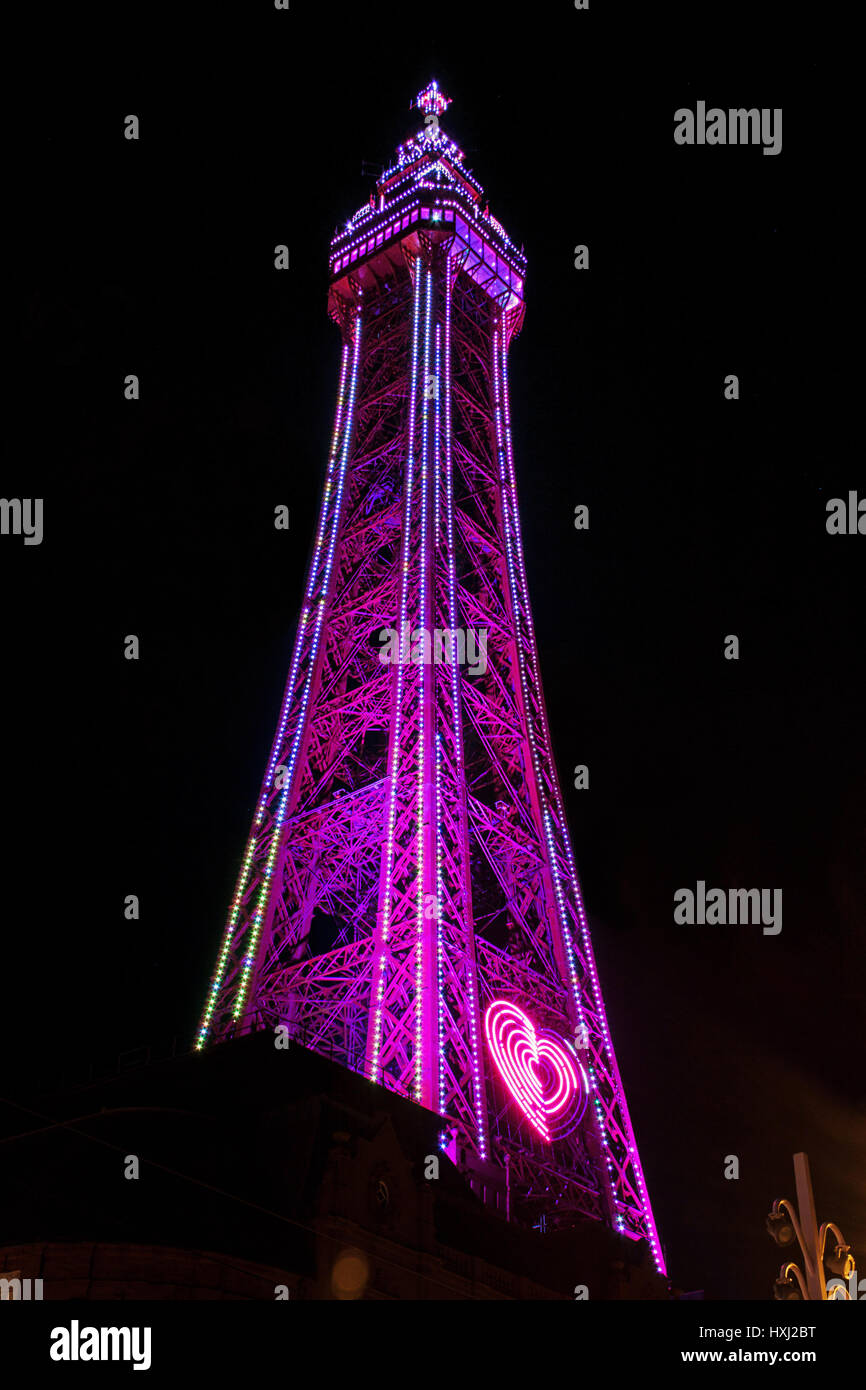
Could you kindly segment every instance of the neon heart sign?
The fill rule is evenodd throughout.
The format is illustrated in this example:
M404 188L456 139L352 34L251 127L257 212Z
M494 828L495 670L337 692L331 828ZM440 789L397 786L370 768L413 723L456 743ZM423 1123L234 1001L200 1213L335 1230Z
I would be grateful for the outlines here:
M499 1074L515 1101L538 1133L547 1143L563 1137L577 1125L586 1106L589 1089L585 1072L568 1043L557 1034L548 1030L537 1030L529 1017L512 1002L496 999L485 1012L485 1031L490 1052Z

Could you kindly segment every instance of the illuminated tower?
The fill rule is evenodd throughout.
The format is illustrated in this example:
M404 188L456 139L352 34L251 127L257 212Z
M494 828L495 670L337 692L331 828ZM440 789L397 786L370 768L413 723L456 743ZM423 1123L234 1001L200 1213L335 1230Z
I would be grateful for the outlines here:
M608 1027L550 745L523 557L509 416L508 349L523 320L524 257L486 207L481 188L438 123L449 102L434 82L415 99L424 123L402 146L371 197L331 242L329 311L342 333L342 360L321 509L283 705L196 1045L283 1023L295 1040L436 1112L444 1151L507 1205L510 1217L546 1227L592 1218L649 1243L660 1270L662 1258Z

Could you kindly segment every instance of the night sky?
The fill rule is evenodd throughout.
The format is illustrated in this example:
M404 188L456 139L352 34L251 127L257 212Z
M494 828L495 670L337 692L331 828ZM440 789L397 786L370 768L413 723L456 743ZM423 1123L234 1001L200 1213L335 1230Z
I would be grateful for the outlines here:
M1 495L45 498L43 545L0 537L4 628L3 1085L25 1069L58 1066L194 1034L278 715L315 523L337 381L340 335L326 314L328 240L372 191L361 160L381 165L419 123L408 102L434 76L454 102L441 123L463 148L496 216L528 256L525 324L511 351L512 420L529 583L552 733L615 1046L670 1273L679 1287L721 1298L768 1297L781 1259L762 1224L773 1198L793 1194L792 1153L809 1152L820 1218L835 1220L866 1263L864 1023L866 852L864 537L826 534L826 501L866 487L854 450L834 429L852 378L834 316L849 296L834 231L849 194L830 169L828 136L812 116L824 76L819 56L786 54L783 8L725 5L700 18L665 7L484 6L293 3L286 14L262 4L196 8L187 31L152 8L56 29L15 122L28 183L16 273L26 304L12 380L25 443L6 455ZM677 147L673 111L697 104L784 108L783 149ZM706 885L783 888L784 929L674 925L673 892ZM141 661L122 659L127 633L141 636ZM590 790L572 790L574 764L590 766ZM126 374L141 376L141 401L123 400ZM123 140L126 114L140 115L141 141ZM290 245L291 270L273 269L275 244ZM123 920L128 893L141 896L141 921ZM291 508L289 533L272 528L277 503ZM726 634L740 636L740 661L723 660ZM575 244L589 245L590 271L573 269ZM574 531L576 504L590 506L590 531ZM740 401L723 399L726 374L739 375ZM730 1154L740 1156L740 1181L722 1176Z

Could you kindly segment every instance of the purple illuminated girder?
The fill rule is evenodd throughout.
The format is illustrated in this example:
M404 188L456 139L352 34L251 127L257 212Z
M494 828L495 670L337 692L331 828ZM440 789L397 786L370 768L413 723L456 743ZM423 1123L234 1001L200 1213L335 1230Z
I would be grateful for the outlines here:
M523 263L500 227L474 204L474 183L443 132L422 132L403 148L411 176L383 174L378 207L362 211L361 226L335 237L330 311L344 334L340 384L320 520L283 708L199 1037L199 1044L282 1022L300 1041L439 1113L448 1143L510 1170L516 1210L525 1218L599 1219L651 1244L659 1269L663 1264L602 1001L550 745L522 551L509 417L507 354L523 319ZM578 1051L592 1088L587 1112L576 1131L548 1146L533 1141L487 1060L481 1016L491 1000L502 997L524 1008L537 1026L586 1043ZM410 629L487 629L487 670L475 675L456 665L381 662L379 632ZM394 227L393 206L410 222L345 268L346 247ZM424 183L445 152L463 183ZM330 948L314 954L310 944L324 913L332 928Z

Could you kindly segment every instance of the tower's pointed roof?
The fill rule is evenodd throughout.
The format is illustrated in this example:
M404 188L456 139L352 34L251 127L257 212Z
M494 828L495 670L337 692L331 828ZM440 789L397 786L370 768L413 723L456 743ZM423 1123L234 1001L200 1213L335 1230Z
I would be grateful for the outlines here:
M363 264L373 268L389 256L389 248L407 239L414 245L420 233L440 237L453 235L465 248L464 268L495 297L511 305L522 300L525 258L521 249L513 243L502 225L489 211L481 184L466 165L464 152L439 123L451 102L434 77L409 105L423 115L423 124L396 148L395 159L378 177L375 192L334 236L331 246L331 272L338 282L355 274Z
M460 189L475 203L479 203L483 195L482 187L465 165L465 154L440 126L439 118L451 103L434 78L416 97L409 107L421 111L424 117L423 127L397 147L395 164L384 171L377 183L377 193L388 198L408 187L454 187Z

